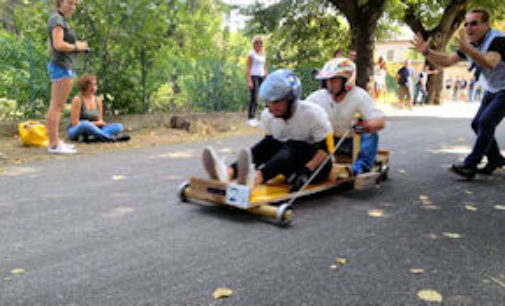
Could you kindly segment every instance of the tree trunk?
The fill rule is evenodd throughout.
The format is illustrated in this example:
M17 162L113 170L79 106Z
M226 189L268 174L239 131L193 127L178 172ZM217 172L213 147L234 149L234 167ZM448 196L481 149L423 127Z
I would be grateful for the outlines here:
M428 79L427 86L428 98L426 102L428 104L432 104L437 105L442 104L442 96L443 84L444 74L443 70L439 70L439 73L430 75Z
M431 46L435 51L445 53L448 42L454 33L459 27L465 16L466 12L467 2L470 0L451 0L449 4L444 9L441 21L437 26L430 30L425 28L416 12L421 12L423 8L414 6L414 4L401 0L407 7L404 17L404 21L411 29L415 33L420 33L425 39L429 37L433 38ZM427 88L429 96L428 97L427 104L441 104L441 93L443 89L443 72L442 67L431 67L439 70L439 74L430 75L428 79Z
M373 72L373 58L375 42L374 35L377 23L374 24L365 19L358 20L356 24L352 26L352 42L351 49L356 50L357 77L356 84L364 89L368 89L367 85L370 81L370 77Z
M344 14L350 25L351 31L351 48L356 51L357 79L357 85L367 90L367 88L373 68L373 58L375 43L375 31L379 20L385 10L386 0L370 0L366 1L358 0L349 0L345 1L339 0L329 0L338 10Z
M434 69L438 70L438 74L432 74L428 76L427 89L428 94L428 98L426 102L428 104L438 105L442 104L442 93L444 89L444 71L442 67L436 67L430 64L431 69L434 70ZM447 44L439 45L437 49L434 49L438 52L444 52Z

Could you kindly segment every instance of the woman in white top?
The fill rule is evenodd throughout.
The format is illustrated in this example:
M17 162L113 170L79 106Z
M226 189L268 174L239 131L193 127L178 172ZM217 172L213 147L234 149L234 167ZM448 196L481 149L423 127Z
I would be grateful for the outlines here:
M252 39L253 49L249 53L247 59L247 73L248 85L250 92L250 96L248 112L248 117L247 124L250 126L258 126L259 122L256 120L257 98L258 90L262 82L268 73L267 71L266 58L265 54L263 50L263 40L261 36L257 35Z
M386 89L386 63L383 57L379 57L378 61L375 66L374 75L374 81L375 79L374 88L374 97L377 101L381 96L381 92L382 94Z

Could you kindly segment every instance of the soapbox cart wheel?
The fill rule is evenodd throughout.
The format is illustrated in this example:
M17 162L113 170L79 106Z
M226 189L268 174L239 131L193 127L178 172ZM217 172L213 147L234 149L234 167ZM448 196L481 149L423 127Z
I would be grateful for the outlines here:
M187 180L180 184L177 190L177 195L179 199L183 202L188 202L188 201L187 197L185 193L187 189L190 185L190 181Z

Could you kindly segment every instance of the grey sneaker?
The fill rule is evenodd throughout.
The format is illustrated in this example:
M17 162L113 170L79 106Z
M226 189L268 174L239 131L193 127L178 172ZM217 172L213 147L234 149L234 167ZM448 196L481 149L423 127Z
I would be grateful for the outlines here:
M237 183L245 185L252 187L254 180L254 166L252 163L252 157L250 149L244 149L239 152L237 160Z
M225 182L229 181L227 172L227 168L223 160L219 159L215 150L211 147L207 147L203 149L202 157L202 161L205 169L209 175L211 179L220 181Z

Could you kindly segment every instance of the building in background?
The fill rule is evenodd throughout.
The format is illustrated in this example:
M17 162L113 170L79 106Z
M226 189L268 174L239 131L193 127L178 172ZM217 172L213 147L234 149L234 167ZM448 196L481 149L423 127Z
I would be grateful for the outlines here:
M416 56L410 49L410 38L400 38L384 41L376 41L374 58L376 59L382 56L387 61L389 77L394 77L393 73L399 68L404 60L411 58L416 58L410 60L410 65L415 71L416 76L421 70L424 64L424 58L419 55ZM464 61L450 67L443 69L444 77L444 81L443 88L446 87L445 81L451 81L465 79L468 85L473 77L473 73L468 71L469 63ZM451 99L447 91L443 89L442 95L446 99ZM458 96L458 99L467 99L463 96Z

